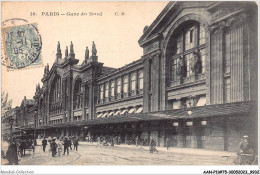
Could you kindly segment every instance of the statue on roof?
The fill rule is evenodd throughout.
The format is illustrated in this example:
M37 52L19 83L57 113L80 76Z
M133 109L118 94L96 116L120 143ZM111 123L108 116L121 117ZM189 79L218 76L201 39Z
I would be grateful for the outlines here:
M65 53L65 58L69 57L68 56L68 46L66 46Z
M73 44L71 40L70 49L70 53L73 54L74 52Z
M92 47L92 56L96 56L97 53L96 46L93 40Z
M57 49L57 53L60 53L61 51L60 46L60 42L58 40Z
M47 62L47 65L46 70L48 74L49 72L49 64Z
M86 47L85 54L85 59L86 61L89 57L89 51L88 47Z

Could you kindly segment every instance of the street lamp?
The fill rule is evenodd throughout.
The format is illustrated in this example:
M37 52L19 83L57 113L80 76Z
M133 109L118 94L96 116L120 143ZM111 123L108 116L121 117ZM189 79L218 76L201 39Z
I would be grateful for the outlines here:
M35 111L35 115L34 126L34 141L35 145L37 145L36 136L36 130L37 116L37 111Z
M9 119L10 129L10 136L12 136L12 128L14 120L12 116L11 115Z

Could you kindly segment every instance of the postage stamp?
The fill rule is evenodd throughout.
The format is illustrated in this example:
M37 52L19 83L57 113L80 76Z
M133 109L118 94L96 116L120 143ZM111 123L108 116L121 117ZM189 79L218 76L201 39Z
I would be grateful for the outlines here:
M4 58L2 62L7 68L7 70L15 70L25 68L38 66L42 66L41 51L42 44L41 37L38 31L36 24L29 24L26 20L20 19L10 19L2 23L2 28L4 52Z

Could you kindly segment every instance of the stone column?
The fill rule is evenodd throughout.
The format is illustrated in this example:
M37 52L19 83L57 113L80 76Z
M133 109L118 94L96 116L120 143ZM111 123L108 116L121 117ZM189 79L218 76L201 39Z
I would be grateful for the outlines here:
M85 100L86 96L86 82L82 82L82 87L81 87L83 91L82 94L82 120L86 120L86 113L84 112L86 112L85 108L86 98Z
M223 32L222 28L220 28L213 33L212 32L211 39L211 46L210 65L210 88L210 104L216 104L223 103L223 87L224 89L223 82Z
M65 115L66 107L66 102L65 104L66 96L66 90L65 92L66 88L65 89L66 83L65 85L66 82L64 77L62 80L62 107L63 113L62 111L63 115L63 124L66 120L66 113Z
M88 81L89 93L89 106L88 104L89 108L89 117L90 119L94 119L95 118L95 114L94 110L95 106L95 101L96 101L95 99L97 95L95 92L95 88L96 90L93 80L89 80L91 81Z
M149 68L150 64L149 63L149 58L148 55L145 59L144 64L143 79L144 83L143 90L143 112L149 112L149 104L150 102L149 98L150 100L149 95L149 83L150 85L149 78L150 71Z
M71 103L72 105L72 101L73 97L72 99L73 94L71 88L72 90L72 87L71 76L68 76L67 79L68 96L68 100L67 113L67 122L70 121L72 121L71 116L72 115L71 113L72 109L71 111L72 108Z
M161 54L159 50L152 55L153 59L153 69L151 70L152 76L152 108L153 111L158 111L160 108L160 76L160 56Z

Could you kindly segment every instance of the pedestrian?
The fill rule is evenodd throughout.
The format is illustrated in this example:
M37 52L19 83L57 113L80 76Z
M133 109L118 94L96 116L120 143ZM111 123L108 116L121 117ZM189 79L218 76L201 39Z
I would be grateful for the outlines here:
M149 149L150 153L153 153L153 141L152 137L150 138Z
M167 137L166 139L166 144L167 150L170 150L170 141Z
M69 145L71 151L72 149L72 139L70 135L69 137Z
M57 148L58 152L58 156L60 156L62 151L62 144L63 146L62 141L59 141L57 145L59 146Z
M158 150L156 148L156 141L154 137L152 140L152 146L153 152L157 152L158 154Z
M90 139L90 142L93 143L94 137L93 139L93 134Z
M64 154L63 154L64 156L66 151L67 151L67 155L69 155L69 150L70 140L69 142L67 135L64 140Z
M9 146L7 151L6 153L6 157L9 163L7 164L12 165L18 165L18 161L17 150L17 146L15 142L13 142L15 141L11 139L9 142Z
M21 157L25 156L26 142L25 138L24 140L23 138L21 141L20 149Z
M54 141L57 139L53 138L51 143L50 146L52 154L52 158L53 157L55 156L57 152L57 148L58 146L56 142Z
M98 147L100 144L100 137L97 137L98 146L97 144Z
M121 138L122 137L118 136L118 145L122 144L121 143Z
M46 147L47 143L47 141L45 137L44 138L42 141L43 152L45 152Z
M114 147L114 139L112 135L111 138L111 147Z
M78 147L79 143L78 137L76 137L73 142L74 147L74 151L76 148L76 151L78 151Z
M136 147L138 147L139 141L139 137L137 135L135 142L136 140Z

